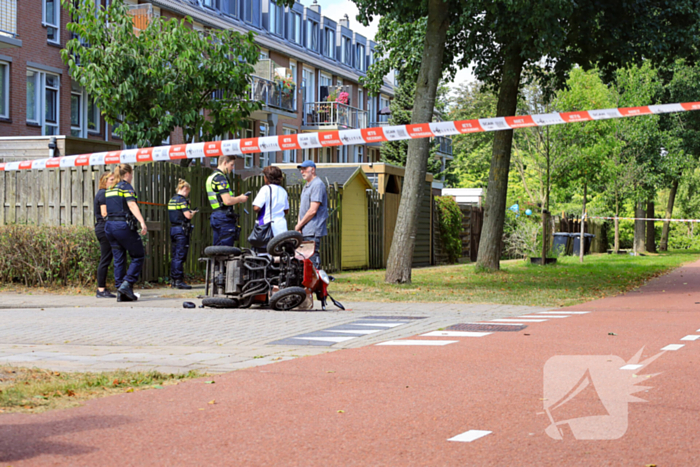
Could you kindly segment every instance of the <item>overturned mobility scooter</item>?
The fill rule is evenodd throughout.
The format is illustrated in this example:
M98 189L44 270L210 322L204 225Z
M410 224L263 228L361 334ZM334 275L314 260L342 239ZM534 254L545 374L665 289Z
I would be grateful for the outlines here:
M314 251L314 242L303 243L301 233L294 231L286 231L272 238L267 245L267 253L259 253L253 250L224 246L208 246L204 251L206 257L199 260L206 262L205 296L201 305L216 308L248 308L255 304L281 311L291 310L300 306L313 294L321 303L322 309L325 310L328 297L339 308L344 310L343 306L328 294L328 285L334 279L322 270L317 270L309 259Z

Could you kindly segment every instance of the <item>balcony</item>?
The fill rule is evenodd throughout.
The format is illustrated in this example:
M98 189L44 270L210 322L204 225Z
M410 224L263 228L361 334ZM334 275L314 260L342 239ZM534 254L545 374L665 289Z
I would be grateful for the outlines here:
M7 48L21 47L22 41L17 38L17 12L18 14L17 0L0 0L0 49Z
M319 131L353 129L362 129L368 127L368 111L360 109L336 102L313 102L304 104L303 121L303 129Z
M262 102L264 106L263 111L268 111L274 109L296 114L295 96L296 90L296 86L293 82L285 80L275 80L273 81L256 76L252 76L252 84L251 99Z

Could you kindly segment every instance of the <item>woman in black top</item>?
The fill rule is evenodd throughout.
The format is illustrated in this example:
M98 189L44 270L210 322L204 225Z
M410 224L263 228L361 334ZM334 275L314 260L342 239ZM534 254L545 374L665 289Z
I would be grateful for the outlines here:
M106 277L113 257L111 245L104 231L107 213L105 193L107 187L113 183L113 173L107 172L101 176L99 183L99 188L95 198L94 206L95 228L95 234L100 244L101 254L100 260L97 271L97 278L98 288L96 298L113 298L117 297L106 289Z

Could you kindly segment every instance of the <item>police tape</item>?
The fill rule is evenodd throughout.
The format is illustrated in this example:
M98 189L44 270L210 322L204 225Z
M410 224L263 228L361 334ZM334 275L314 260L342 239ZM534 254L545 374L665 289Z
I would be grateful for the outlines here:
M633 220L649 221L672 222L700 222L700 219L680 219L658 218L645 218L623 217L610 217L592 216L588 216L588 218L593 219L616 220Z
M134 164L138 163L226 156L241 156L252 153L271 152L377 143L391 141L505 130L609 119L700 110L700 102L693 102L633 107L491 118L378 127L363 129L352 129L218 141L163 146L23 161L0 163L0 171L39 170L66 167L95 166L122 163Z

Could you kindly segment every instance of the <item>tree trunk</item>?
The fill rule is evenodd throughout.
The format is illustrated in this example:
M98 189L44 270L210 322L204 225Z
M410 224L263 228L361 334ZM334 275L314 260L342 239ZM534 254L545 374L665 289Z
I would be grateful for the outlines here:
M616 194L615 211L614 230L615 228L614 237L614 254L618 254L620 246L619 238L619 203L617 193Z
M634 220L634 250L635 254L642 253L645 251L645 225L644 221L638 220ZM635 209L635 218L641 218L645 217L646 213L643 202L637 202Z
M669 219L673 217L672 216L675 200L676 195L679 183L679 179L675 179L673 183L669 194L669 198L665 214L665 218ZM663 224L661 237L660 242L659 251L668 251L668 241L670 229L670 222L666 220Z
M655 236L655 221L646 221L646 252L656 253ZM653 199L647 202L646 218L655 218L655 205Z
M385 281L389 283L409 283L411 279L411 271L419 211L422 200L431 142L426 138L409 140L407 159L400 204L392 243L387 263ZM411 123L424 123L432 121L439 80L442 76L442 66L446 35L449 26L448 9L441 0L429 0L429 12L421 66L416 87Z
M584 188L583 201L581 221L580 232L579 258L581 264L584 260L585 250L585 243L586 245L585 236L585 222L587 217L586 213L587 191L587 183L584 182Z
M506 207L506 202L513 133L513 130L503 130L495 132L486 199L481 239L478 252L477 268L493 271L499 270L500 265L501 249ZM505 57L503 76L500 87L497 108L497 117L515 115L523 60L520 56L520 48L516 46L509 50Z

